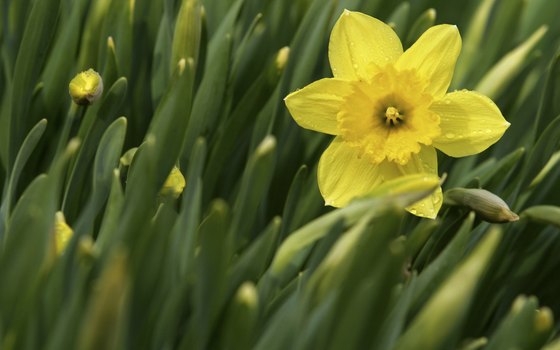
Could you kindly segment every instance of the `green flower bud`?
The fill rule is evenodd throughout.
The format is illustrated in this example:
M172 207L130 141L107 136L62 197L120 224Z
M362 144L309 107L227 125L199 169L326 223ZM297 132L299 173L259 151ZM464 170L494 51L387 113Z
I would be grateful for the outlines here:
M517 214L510 210L509 206L499 197L489 191L482 189L476 189L455 188L445 192L445 203L448 205L464 206L476 212L479 217L486 221L494 223L502 223L511 222L519 220L519 216Z
M552 311L548 307L544 307L537 311L535 318L534 323L535 330L540 333L548 332L553 327L554 323L554 319Z
M97 72L92 69L90 69L76 75L69 84L69 93L75 103L79 105L89 105L91 104L100 97L103 91L103 82L101 76Z

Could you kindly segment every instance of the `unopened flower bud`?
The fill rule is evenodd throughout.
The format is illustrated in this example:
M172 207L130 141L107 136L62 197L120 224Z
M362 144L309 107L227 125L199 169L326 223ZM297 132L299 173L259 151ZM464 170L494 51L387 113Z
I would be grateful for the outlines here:
M120 164L123 166L130 166L132 162L132 160L138 148L136 147L129 149L120 159Z
M70 95L76 104L81 105L89 105L91 104L100 97L103 91L103 82L101 76L97 72L92 69L79 73L72 79L69 85L69 91Z
M54 231L55 247L57 255L63 254L62 253L68 244L73 234L72 228L66 223L65 218L63 213L59 211L55 215Z
M183 191L186 184L185 178L181 172L178 167L174 166L166 180L160 192L160 195L166 197L170 197L174 199L177 199Z
M477 189L455 188L445 192L445 203L449 205L464 206L476 212L479 217L486 221L494 223L502 223L511 222L519 220L519 216L517 214L510 210L509 206L498 196L484 189Z
M281 48L278 52L276 58L276 66L278 70L283 70L286 65L288 61L290 52L290 48L286 46L286 47Z
M552 328L554 324L554 319L552 311L548 307L544 307L538 310L534 320L534 326L536 331L540 333L548 332Z

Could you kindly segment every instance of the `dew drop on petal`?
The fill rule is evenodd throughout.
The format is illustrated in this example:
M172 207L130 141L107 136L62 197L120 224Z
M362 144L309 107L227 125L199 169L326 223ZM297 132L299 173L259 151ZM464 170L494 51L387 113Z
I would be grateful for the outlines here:
M448 139L452 139L456 137L457 136L453 133L446 133L445 135Z

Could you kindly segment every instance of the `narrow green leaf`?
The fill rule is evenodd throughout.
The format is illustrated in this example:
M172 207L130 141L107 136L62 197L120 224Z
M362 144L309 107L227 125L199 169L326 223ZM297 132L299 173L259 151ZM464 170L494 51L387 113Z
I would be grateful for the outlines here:
M30 131L23 142L15 161L11 174L10 174L6 190L2 202L2 206L0 209L2 223L0 223L0 237L2 237L11 212L11 208L15 199L15 193L21 173L30 156L35 149L47 126L47 120L42 118Z
M186 166L189 157L194 143L199 136L208 136L214 131L221 112L223 107L223 103L229 71L232 40L230 35L227 35L222 38L215 38L213 44L209 48L206 65L206 70L193 102L192 116L189 120L181 160L182 165Z
M522 218L525 217L534 222L538 223L554 225L560 228L560 207L549 205L536 205L538 206L533 206L524 210L520 215Z
M125 331L124 325L129 294L129 270L127 256L124 252L120 252L113 256L110 262L106 266L99 280L96 291L91 297L87 311L85 314L78 340L78 349L83 350L105 349L110 350L123 348Z
M538 300L534 297L527 298L523 296L519 296L515 301L509 314L504 318L496 331L489 337L489 341L485 349L490 350L511 349L515 348L540 350L552 330L552 320L549 320L548 327L541 327L536 320L538 316ZM540 333L540 341L534 342L533 333Z
M416 280L415 288L411 299L411 308L414 310L419 309L448 276L462 259L466 251L468 242L471 237L471 232L473 225L475 214L471 212L461 225L455 236L435 260L434 260L421 272Z
M172 250L173 262L175 266L177 279L183 279L193 266L196 246L196 232L200 221L201 213L202 189L203 183L201 178L207 151L206 148L206 141L202 138L198 138L194 145L192 152L191 159L186 178L187 185L182 200L181 211L173 229L172 237L171 241L173 245Z
M232 212L232 221L230 230L230 234L234 237L234 243L236 248L244 245L252 239L251 230L255 222L257 211L267 192L274 172L275 163L276 139L272 136L267 136L261 143L253 155L248 161L242 176L240 188Z
M411 7L409 2L405 1L395 8L395 9L390 16L386 21L386 22L397 34L400 38L404 38L407 28L410 15L410 9Z
M240 286L237 292L231 301L225 312L222 332L219 343L221 343L222 348L227 348L233 350L241 350L251 348L252 338L255 331L258 319L258 294L254 284L249 281Z
M83 202L84 180L87 176L86 175L91 168L91 163L95 155L100 140L107 127L118 116L118 112L125 99L127 88L127 80L124 78L119 78L112 86L102 100L99 108L95 114L92 114L95 119L86 134L83 143L77 156L74 161L70 175L65 191L63 203L63 210L68 219L72 222L77 216L78 210Z
M44 71L41 79L45 84L42 95L44 103L51 115L56 115L62 105L60 104L61 96L66 96L68 89L68 83L72 77L73 71L70 67L74 67L75 63L75 56L68 53L75 53L78 47L80 30L80 22L87 5L87 0L79 0L73 2L67 21L60 23L58 36L55 38L54 45L45 65Z
M519 74L529 61L530 54L534 48L541 40L548 30L546 26L542 26L525 41L506 55L489 70L474 89L493 99L500 97L503 92L511 83L515 77Z
M436 9L430 8L421 14L412 25L404 42L406 43L406 47L410 47L425 31L434 25L436 18Z
M60 0L46 0L34 2L26 22L26 25L14 69L11 103L11 113L9 151L9 162L11 170L24 137L36 122L29 113L32 94L47 54L56 27L56 23L59 12Z
M243 281L250 281L257 282L268 266L273 256L274 252L275 244L277 240L282 221L279 217L275 217L265 229L242 253L229 272L230 278L229 290L228 295L233 293Z
M558 101L558 95L560 92L560 52L557 52L554 56L550 64L547 69L546 76L539 104L534 131L533 141L537 136L542 134L547 126L550 124L555 116L560 115L560 105Z
M200 239L200 251L197 258L197 281L195 285L193 298L194 312L186 338L190 340L183 342L183 348L187 346L192 349L203 349L207 347L214 323L224 303L224 298L226 290L226 274L227 266L230 255L230 244L227 234L229 222L229 209L226 203L222 201L215 201L211 206L210 212L200 226L198 235Z
M485 32L490 18L492 8L494 7L496 0L481 0L475 13L469 23L466 32L463 36L462 48L461 53L458 59L453 77L452 86L459 88L463 86L467 76L474 67L475 62L484 52L480 48L484 39Z
M200 48L202 9L197 0L182 0L178 12L173 36L173 40L171 48L170 67L174 68L174 66L181 58L192 58L194 67L196 67L198 62Z
M487 268L501 239L501 231L496 227L487 232L485 236L475 249L434 294L399 339L395 347L396 350L413 349L444 349L452 346L456 331L466 314L481 277Z

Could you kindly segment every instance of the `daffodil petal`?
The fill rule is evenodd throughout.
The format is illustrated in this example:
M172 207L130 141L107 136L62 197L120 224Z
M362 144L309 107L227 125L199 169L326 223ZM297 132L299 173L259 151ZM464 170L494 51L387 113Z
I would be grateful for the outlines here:
M417 154L413 154L410 162L404 165L400 165L392 162L383 162L379 168L381 176L387 181L393 179L403 176L421 173L425 173L438 176L437 165L437 157L436 150L430 146L422 146L421 151ZM406 208L409 212L417 216L429 218L435 218L441 207L443 195L440 187L434 193L422 200Z
M337 207L343 207L356 197L365 195L381 184L383 180L380 176L378 166L368 161L366 157L360 158L358 152L354 149L350 147L338 136L324 152L319 162L318 169L318 183L321 194L325 200L325 204Z
M334 135L339 133L337 126L337 115L343 104L346 96L352 93L353 89L351 82L346 81L334 78L325 78L312 83L307 86L288 95L285 99L287 107L295 121L302 127L308 129Z
M376 66L383 66L388 63L395 62L403 52L402 45L396 33L386 24L372 17L362 13L345 10L336 23L331 33L329 45L329 61L335 77L351 80L369 80Z
M479 153L483 151L500 139L510 124L505 120L497 106L488 97L473 91L458 91L447 94L443 99L432 104L430 109L440 116L440 123L441 135L433 140L433 146L452 157L461 157Z
M428 83L427 91L436 97L441 97L446 93L452 79L454 68L461 49L461 38L457 27L452 25L437 25L424 32L421 36L409 49L404 52L397 62L397 68L403 70L415 70L422 78L427 79Z

